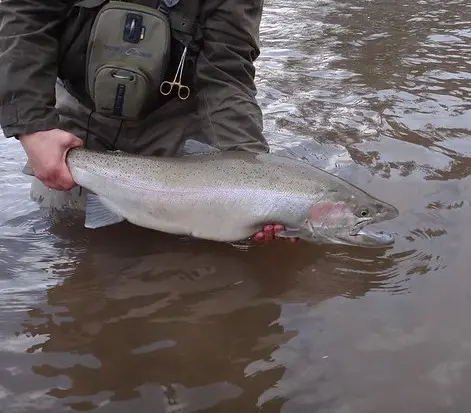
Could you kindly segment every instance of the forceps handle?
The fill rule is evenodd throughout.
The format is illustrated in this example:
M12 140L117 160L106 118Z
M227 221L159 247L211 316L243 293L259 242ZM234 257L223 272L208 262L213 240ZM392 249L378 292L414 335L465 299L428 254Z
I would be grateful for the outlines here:
M171 92L175 83L176 82L163 81L160 86L160 90L161 94L165 95L169 95Z
M178 97L182 100L186 100L190 95L190 88L186 86L182 85L179 85L178 90Z

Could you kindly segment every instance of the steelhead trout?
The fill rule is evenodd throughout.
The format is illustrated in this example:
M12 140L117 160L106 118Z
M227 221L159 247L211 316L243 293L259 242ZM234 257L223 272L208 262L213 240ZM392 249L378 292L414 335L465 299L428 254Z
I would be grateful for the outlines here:
M248 239L267 224L283 224L286 229L277 237L297 237L314 243L354 245L368 247L383 247L394 242L394 236L384 232L366 231L365 226L398 217L398 211L395 207L374 197L343 179L298 160L272 154L235 151L222 152L215 150L173 157L157 157L141 156L117 151L98 152L82 148L69 150L66 161L75 182L89 191L85 213L85 227L97 228L127 220L136 225L164 232L223 242L235 242Z

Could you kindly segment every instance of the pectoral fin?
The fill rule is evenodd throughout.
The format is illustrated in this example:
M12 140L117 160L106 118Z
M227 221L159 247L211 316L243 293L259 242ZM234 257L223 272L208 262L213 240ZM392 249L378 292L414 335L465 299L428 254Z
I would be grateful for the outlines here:
M34 178L35 174L33 169L30 165L29 162L27 162L24 167L22 171L22 173L29 176L33 176Z
M194 139L187 139L184 144L180 151L179 156L184 156L201 154L205 154L221 152L219 149L212 146L208 144L198 141Z
M124 221L123 217L111 211L105 206L97 195L91 193L88 194L85 208L85 227L94 229L111 225Z
M302 239L308 241L312 241L313 239L313 234L305 229L299 228L301 229L290 229L283 231L277 232L274 237L285 238L297 238Z

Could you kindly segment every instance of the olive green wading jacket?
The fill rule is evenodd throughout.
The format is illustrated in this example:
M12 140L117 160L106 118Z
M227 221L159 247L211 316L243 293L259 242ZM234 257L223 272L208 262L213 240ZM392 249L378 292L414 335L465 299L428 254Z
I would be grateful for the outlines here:
M79 0L0 0L0 125L6 137L59 128L59 117L56 109L55 84L57 77L64 80L70 92L92 110L85 87L85 63L88 34L99 7L88 9L73 7ZM197 115L199 132L208 142L217 144L221 149L249 149L267 151L268 147L262 133L262 113L255 99L256 89L254 82L255 69L253 63L260 53L258 39L263 0L202 0L198 11L201 28L197 47L191 46L185 72L185 83L191 85L194 108L187 108ZM172 39L172 55L166 80L172 80L184 45ZM177 6L180 18L191 18L198 0L181 0ZM165 104L165 97L160 96L157 109ZM150 0L139 0L140 4L149 5ZM170 99L178 99L174 94Z

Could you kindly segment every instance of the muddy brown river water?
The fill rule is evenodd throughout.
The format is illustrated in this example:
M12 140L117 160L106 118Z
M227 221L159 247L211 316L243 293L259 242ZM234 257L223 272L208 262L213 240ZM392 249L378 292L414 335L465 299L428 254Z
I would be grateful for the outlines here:
M292 1L266 0L261 30L262 53L257 63L258 96L264 112L266 135L274 147L291 147L316 164L344 175L370 192L398 207L401 217L382 226L398 235L393 248L373 250L343 247L320 247L299 243L271 243L242 250L228 245L180 238L124 224L94 232L83 229L81 217L45 213L29 200L29 179L20 173L26 157L16 141L0 139L0 412L89 412L322 413L468 413L471 409L471 230L471 3L465 0Z

